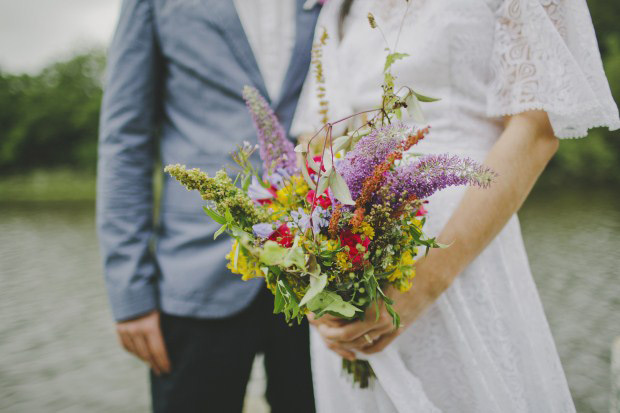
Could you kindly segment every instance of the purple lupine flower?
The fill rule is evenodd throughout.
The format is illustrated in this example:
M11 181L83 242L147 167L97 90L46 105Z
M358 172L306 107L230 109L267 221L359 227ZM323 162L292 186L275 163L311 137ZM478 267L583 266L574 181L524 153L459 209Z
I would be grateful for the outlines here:
M260 156L263 162L264 170L268 173L279 168L286 170L290 174L297 172L296 162L296 158L293 144L287 138L285 131L267 102L254 87L245 86L243 90L243 97L252 115L253 121L258 133L258 140L260 148Z
M252 228L254 235L260 238L266 239L270 237L276 230L277 228L274 224L270 223L260 223L252 226Z
M419 158L415 162L399 166L387 176L387 184L391 186L391 192L398 194L414 195L418 200L427 198L439 190L452 186L469 185L483 187L487 187L496 175L492 170L470 159L446 154L426 155Z
M354 200L360 196L364 181L373 174L375 167L383 162L390 153L394 151L407 135L411 132L411 128L401 123L394 123L375 130L370 134L362 138L337 166L337 170L341 174L348 186Z

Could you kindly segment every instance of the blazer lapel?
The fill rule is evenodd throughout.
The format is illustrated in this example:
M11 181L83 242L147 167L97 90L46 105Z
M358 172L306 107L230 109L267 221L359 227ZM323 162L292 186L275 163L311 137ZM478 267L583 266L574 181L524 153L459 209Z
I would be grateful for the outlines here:
M303 83L309 68L311 57L311 51L315 28L316 21L321 7L314 7L310 10L305 10L303 6L306 0L296 0L296 37L295 44L285 78L283 82L281 95L276 102L276 107L286 103L295 93Z
M231 50L254 84L264 97L269 100L268 94L256 60L232 0L205 0L205 5L208 9L206 15L209 20L220 28L222 35L229 45Z

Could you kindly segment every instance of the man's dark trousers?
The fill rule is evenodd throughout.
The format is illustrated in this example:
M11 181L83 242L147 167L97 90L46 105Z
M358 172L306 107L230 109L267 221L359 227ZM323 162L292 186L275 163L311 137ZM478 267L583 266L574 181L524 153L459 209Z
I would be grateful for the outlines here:
M273 296L265 287L249 307L234 316L223 319L197 319L163 314L161 320L163 332L172 367L172 373L159 377L151 373L151 384L154 413L214 412L218 413L241 412L246 388L254 358L257 353L264 353L264 360L267 377L267 389L266 394L272 413L305 412L315 412L310 364L308 326L306 320L300 325L287 325L282 315L273 315Z

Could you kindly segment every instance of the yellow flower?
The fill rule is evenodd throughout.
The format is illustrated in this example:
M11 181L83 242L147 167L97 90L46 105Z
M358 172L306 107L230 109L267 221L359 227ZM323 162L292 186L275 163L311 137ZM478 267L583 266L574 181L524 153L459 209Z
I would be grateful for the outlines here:
M276 191L276 199L279 203L288 208L292 207L300 201L306 194L309 190L308 186L302 176L295 175L290 178L290 182L289 182L283 187Z
M302 196L300 197L305 197L305 196L309 190L309 188L304 178L300 176L296 175L295 175L291 177L291 181L295 189L296 194Z
M281 206L276 203L270 203L267 208L271 210L272 214L271 213L270 219L274 222L279 221L282 217L286 215L286 208L285 208Z
M276 198L278 202L285 206L289 204L289 196L291 192L291 187L287 185L282 188L277 190L276 193Z
M346 270L351 268L352 267L352 263L350 262L348 258L348 254L343 251L336 253L336 261L341 270Z
M239 242L235 240L229 253L225 256L229 261L226 267L234 273L241 275L243 281L258 277L263 277L264 275L260 267L259 261L253 257L247 257L239 248ZM234 264L235 255L237 255L236 267Z
M375 232L372 226L368 223L364 221L364 222L360 223L362 224L356 228L354 228L352 232L355 233L361 233L368 237L368 238L372 240L375 234Z
M327 250L332 251L336 250L339 246L339 242L335 240L328 240L327 243ZM320 233L319 235L321 235Z
M414 268L415 261L413 255L411 251L408 250L402 253L399 264L395 267L397 268L388 276L388 281L392 282L396 282L396 286L399 287L397 280L398 281L405 281L407 282L415 276L415 266ZM411 287L409 286L407 289Z

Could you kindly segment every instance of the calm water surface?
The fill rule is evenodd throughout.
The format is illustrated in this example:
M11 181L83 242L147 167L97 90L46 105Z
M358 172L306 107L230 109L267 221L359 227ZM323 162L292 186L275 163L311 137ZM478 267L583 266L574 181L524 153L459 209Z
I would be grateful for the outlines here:
M93 204L0 204L0 402L0 412L147 412L149 407L146 370L139 363L119 349L115 339L103 285L95 236ZM620 196L610 191L592 191L585 194L572 191L539 191L530 198L520 215L531 264L577 407L580 412L604 412L608 410L610 348L613 338L620 335L620 286L617 267L620 260ZM265 381L257 368L249 389L248 412L265 411L260 396Z

